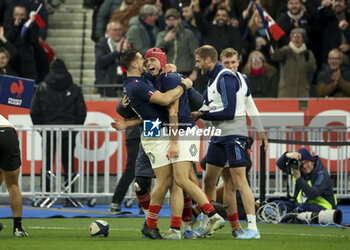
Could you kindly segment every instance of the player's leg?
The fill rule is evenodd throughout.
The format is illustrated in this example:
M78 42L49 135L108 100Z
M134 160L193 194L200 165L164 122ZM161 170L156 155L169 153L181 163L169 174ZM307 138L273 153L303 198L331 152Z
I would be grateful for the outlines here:
M224 168L223 172L222 173L223 183L222 187L223 191L223 201L224 203L229 205L229 206L226 210L227 217L230 223L233 237L236 237L244 233L244 231L240 224L239 220L237 204L236 193L236 189L233 183L229 168Z
M139 145L137 159L136 157L135 170L135 176L134 189L136 193L136 197L144 213L147 219L149 207L150 201L150 188L152 179L154 176L154 174L151 163L150 163L149 159L145 153L141 143Z
M247 238L260 238L260 234L257 228L256 224L255 205L255 201L253 193L248 183L246 176L246 167L238 167L236 168L230 168L230 170L233 180L233 182L235 186L239 191L240 192L244 208L247 215L248 227L246 231L247 234L251 234L248 232L252 231L252 237L247 236ZM237 237L240 238L242 237Z
M165 239L181 239L181 234L180 230L181 226L182 216L184 205L184 198L183 191L175 182L173 178L172 184L170 190L170 194L171 216L171 221L170 228L161 236Z
M148 237L152 239L160 239L162 238L159 233L157 226L158 219L158 215L164 200L166 194L168 190L171 186L172 180L172 176L171 165L167 165L162 167L156 168L153 169L156 176L156 182L151 193L149 209L146 226L142 229L142 233Z
M209 220L208 224L203 231L203 234L201 234L201 237L205 237L207 234L211 233L220 228L223 227L225 221L223 220L221 216L217 214L214 208L207 198L205 194L195 183L191 181L189 177L192 166L192 162L184 161L186 162L179 162L173 163L173 170L175 182L198 203L200 207L204 214L208 216Z
M15 129L11 128L2 128L1 139L2 140L7 143L5 147L3 143L1 146L0 155L0 167L3 171L2 172L6 185L9 195L9 201L10 205L13 215L14 226L13 230L14 236L19 237L25 237L29 235L25 232L22 227L22 206L23 204L22 197L18 182L18 179L20 171L21 162L19 144L18 138Z
M11 209L13 214L14 226L13 231L15 236L20 237L24 237L28 236L26 232L23 230L22 225L22 208L23 202L21 192L18 183L18 178L20 170L18 167L16 170L12 171L4 171L4 177L7 189L9 193L9 201Z

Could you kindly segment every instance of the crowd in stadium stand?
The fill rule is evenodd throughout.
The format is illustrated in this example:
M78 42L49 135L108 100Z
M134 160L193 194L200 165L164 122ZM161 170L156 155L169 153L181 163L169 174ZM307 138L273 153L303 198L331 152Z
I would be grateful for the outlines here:
M249 77L253 97L350 97L349 55L350 51L349 0L162 0L84 0L84 7L93 8L93 25L91 38L96 42L95 53L95 85L122 84L122 73L119 64L119 55L126 50L134 47L143 54L150 48L156 46L164 49L168 56L169 61L177 66L178 71L194 80L194 87L201 92L205 88L207 79L199 74L194 67L193 50L202 45L209 44L215 47L219 53L227 47L232 47L240 53L240 70ZM0 2L0 72L34 79L38 82L42 81L49 70L47 52L44 48L47 31L48 9L50 13L64 1L44 0L5 0ZM265 20L262 19L255 3L261 6L285 33L282 37L276 40L271 32L267 32ZM101 96L121 97L120 88L99 89ZM37 10L40 4L44 4L38 13L46 25L40 29L30 13ZM22 27L29 18L34 20L24 35Z

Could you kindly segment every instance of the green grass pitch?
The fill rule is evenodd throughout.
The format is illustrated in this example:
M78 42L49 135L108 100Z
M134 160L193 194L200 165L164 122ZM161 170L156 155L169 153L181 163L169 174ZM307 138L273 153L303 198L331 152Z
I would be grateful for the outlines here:
M144 219L140 218L101 218L109 223L110 227L109 237L105 238L94 238L90 236L88 231L89 225L94 219L92 218L62 218L58 219L25 219L22 224L29 235L29 238L16 238L12 236L12 219L0 219L4 227L0 234L0 250L15 249L32 249L59 250L74 249L78 250L93 249L113 249L142 250L147 249L160 250L164 249L168 250L173 249L181 250L188 249L194 250L201 249L238 249L242 250L249 249L256 249L260 250L267 249L304 249L317 249L315 250L332 249L336 250L343 249L350 249L350 229L344 228L308 226L306 225L258 224L262 238L258 240L240 240L232 238L229 223L225 222L225 227L206 239L188 240L157 240L143 239L140 232ZM162 232L167 229L170 223L169 219L160 218L159 225ZM245 228L247 223L242 223Z

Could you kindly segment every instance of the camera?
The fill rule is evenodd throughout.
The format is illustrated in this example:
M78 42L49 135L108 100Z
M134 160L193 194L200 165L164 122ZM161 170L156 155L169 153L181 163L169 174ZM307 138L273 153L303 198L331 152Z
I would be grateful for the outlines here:
M288 171L290 175L291 173L291 169L294 169L299 170L302 164L303 163L299 160L291 158L289 158L286 164L287 168L288 166Z

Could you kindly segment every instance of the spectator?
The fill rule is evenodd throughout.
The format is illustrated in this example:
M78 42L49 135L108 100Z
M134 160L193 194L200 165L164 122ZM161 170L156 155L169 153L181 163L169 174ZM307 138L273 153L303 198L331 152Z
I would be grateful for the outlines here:
M27 31L23 35L21 31L24 24L27 20L28 15L27 10L24 6L18 5L13 8L13 17L7 20L4 27L5 31L4 33L7 40L11 42L15 46L17 50L17 56L13 58L13 64L15 69L21 77L37 80L35 81L39 82L44 79L49 70L48 64L49 65L47 56L44 50L39 44L39 28L35 21L35 17L33 14L30 18L32 22Z
M318 25L322 31L322 62L326 62L328 56L328 52L334 48L338 48L347 56L344 58L344 62L348 63L348 56L350 52L350 28L349 24L350 20L350 16L347 10L348 0L339 0L335 1L327 0L322 0L322 6L319 10L316 19Z
M321 71L319 72L317 80L317 92L319 97L350 97L350 70L348 66L343 64L343 54L340 50L336 48L331 50L328 55L328 64L325 64Z
M123 73L119 64L119 57L122 52L126 50L130 47L128 39L123 36L123 28L120 22L116 21L111 21L107 26L107 31L108 37L104 38L98 42L95 46L95 54L96 62L95 69L96 81L96 85L101 84L105 85L108 84L122 84L122 77ZM118 96L116 86L110 87L105 86L98 88L99 93L104 96L111 97Z
M45 40L47 35L48 19L48 14L46 8L45 0L12 0L8 2L6 10L5 19L7 19L11 17L13 11L15 6L24 6L28 12L29 13L32 11L36 11L40 5L41 4L43 5L42 6L39 11L39 14L45 24L45 27L39 29L39 43L40 43Z
M171 8L166 11L165 16L165 20L167 27L165 30L158 33L156 41L156 47L163 48L167 53L167 61L176 65L177 67L177 72L178 72L188 77L194 82L197 78L197 72L195 66L194 51L198 46L198 42L194 34L191 30L184 28L181 24L181 19L180 14L175 8Z
M243 69L243 73L247 75L250 85L250 89L252 96L257 97L277 97L278 73L276 68L268 63L264 55L259 51L255 50L250 53L248 58L248 62L246 64Z
M103 39L105 35L106 27L109 21L113 11L119 7L122 3L123 0L104 0L104 1L101 5L97 14L96 23L96 36L99 40Z
M287 2L287 6L288 10L284 13L281 14L276 21L276 22L282 29L286 33L279 41L280 46L287 45L289 42L289 35L291 31L295 28L304 28L309 38L312 25L312 18L307 11L303 9L302 0L288 0Z
M127 32L129 27L128 25L131 18L138 15L140 10L143 5L148 4L153 4L157 1L153 0L141 0L137 1L133 0L124 0L121 6L117 9L113 11L110 21L118 21L122 23L124 33L123 36Z
M215 13L214 22L213 24L208 22L203 16L200 9L199 0L193 0L192 2L195 19L198 26L199 31L203 34L205 44L212 45L217 51L219 55L226 47L231 47L240 52L242 47L241 35L238 28L234 27L229 24L229 14L227 9L223 8L218 8Z
M72 77L62 60L56 59L52 64L50 73L45 77L45 81L39 84L33 96L32 105L30 114L34 125L43 125L47 124L52 125L83 125L86 117L86 108L83 96L80 87L73 83ZM62 131L62 138L61 150L62 158L62 163L64 171L65 180L68 181L69 159L71 156L71 170L74 171L74 157L75 139L77 132L72 132L71 144L69 144L69 131ZM51 161L51 133L46 133L46 169L49 170ZM56 152L56 133L54 133L52 145L53 145L53 152ZM47 180L46 191L50 191L50 182ZM70 191L74 192L74 186L72 186ZM69 147L71 150L71 155L69 155Z
M301 28L297 28L292 30L291 34L290 43L275 51L275 53L271 53L271 58L276 61L282 63L282 70L279 82L278 89L278 97L281 98L310 97L310 81L309 79L312 73L316 71L316 63L315 58L313 52L309 50L306 46L305 42L307 38L305 30Z
M248 23L244 33L243 38L246 42L247 53L249 53L254 50L258 50L262 52L269 62L271 61L269 52L270 48L270 44L268 42L268 38L266 32L267 32L265 28L259 13L258 10L255 10L252 15ZM245 60L246 62L246 57Z
M9 52L3 47L0 47L0 74L4 74L13 76L17 76L18 75L16 71L15 72L11 65L10 63L9 65L10 57L11 57Z
M0 55L1 61L0 66L2 74L6 74L11 75L18 76L18 73L13 69L12 64L12 60L10 61L11 58L16 56L17 55L17 51L15 47L12 43L8 41L4 35L4 31L3 27L0 26L0 51L1 57Z
M203 45L203 38L201 33L198 29L194 16L193 10L192 9L192 5L191 7L190 2L187 2L183 3L181 8L182 12L182 18L181 25L184 27L189 29L193 31L195 35L199 42L199 45Z
M16 71L18 71L20 76L26 78L33 79L37 79L36 61L35 60L34 48L39 46L38 42L38 38L39 28L35 23L35 16L31 17L33 24L29 28L23 38L21 38L21 31L22 27L27 20L27 11L25 6L15 6L13 10L13 16L6 21L4 28L4 34L8 41L9 41L16 47L17 51L17 55L14 59L14 63Z
M153 5L147 4L142 6L140 10L139 15L134 17L130 19L129 24L129 29L126 35L129 39L129 42L132 48L138 51L144 56L148 49L155 46L156 41L156 37L159 31L158 27L156 26L156 22L158 19L158 8Z
M88 1L84 1L83 4L83 8L93 9L92 20L91 35L91 39L95 42L99 41L98 40L98 38L96 35L96 31L97 15L100 8L104 0L92 0Z

